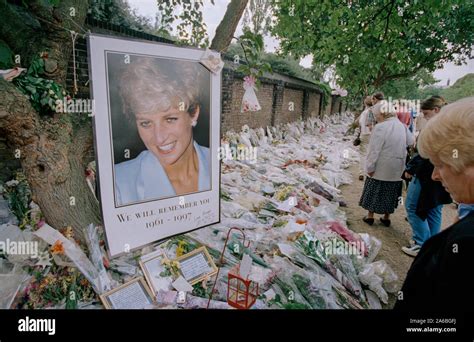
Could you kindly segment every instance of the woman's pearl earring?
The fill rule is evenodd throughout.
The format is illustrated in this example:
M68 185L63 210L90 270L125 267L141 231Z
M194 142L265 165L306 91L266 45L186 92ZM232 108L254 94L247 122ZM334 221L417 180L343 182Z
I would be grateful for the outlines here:
M197 121L192 121L192 125L191 123L192 127L195 127L197 125Z

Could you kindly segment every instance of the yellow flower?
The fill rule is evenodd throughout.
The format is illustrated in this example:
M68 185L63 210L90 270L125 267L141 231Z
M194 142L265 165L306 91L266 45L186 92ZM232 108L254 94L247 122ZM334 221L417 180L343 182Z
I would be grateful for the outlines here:
M178 245L176 252L176 256L178 257L183 255L184 253L185 255L185 248L187 244L185 241L180 241L179 240Z
M74 240L74 235L73 228L71 226L67 226L62 232L65 237L70 240Z

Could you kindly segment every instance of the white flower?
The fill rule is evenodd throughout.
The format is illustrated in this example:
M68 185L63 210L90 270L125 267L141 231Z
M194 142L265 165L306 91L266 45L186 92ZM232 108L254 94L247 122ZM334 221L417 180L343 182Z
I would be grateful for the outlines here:
M8 181L4 184L9 187L13 187L19 184L19 181L15 180L12 180Z

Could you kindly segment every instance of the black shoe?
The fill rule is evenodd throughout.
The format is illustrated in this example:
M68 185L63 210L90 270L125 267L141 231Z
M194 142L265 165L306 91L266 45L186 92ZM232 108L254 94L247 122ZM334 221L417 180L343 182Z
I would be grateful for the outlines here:
M364 217L362 220L369 225L372 226L374 222L374 218L372 218Z
M391 220L389 219L380 218L381 223L385 226L388 227L390 226L391 222Z

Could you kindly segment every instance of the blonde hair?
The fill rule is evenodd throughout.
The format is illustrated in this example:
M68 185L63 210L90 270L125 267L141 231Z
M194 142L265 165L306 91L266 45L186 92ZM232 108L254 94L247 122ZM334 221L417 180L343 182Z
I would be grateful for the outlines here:
M121 77L120 95L122 100L125 115L130 119L134 119L134 115L138 113L148 114L157 111L167 111L173 108L187 111L191 116L194 115L199 105L199 79L201 75L201 71L197 63L182 61L172 61L163 59L139 57L133 60L123 73Z
M460 173L467 167L474 165L474 96L457 101L442 108L440 112L429 121L419 135L417 144L420 155L425 158L429 158L429 156L435 156L440 159L442 163L451 166L455 172Z

